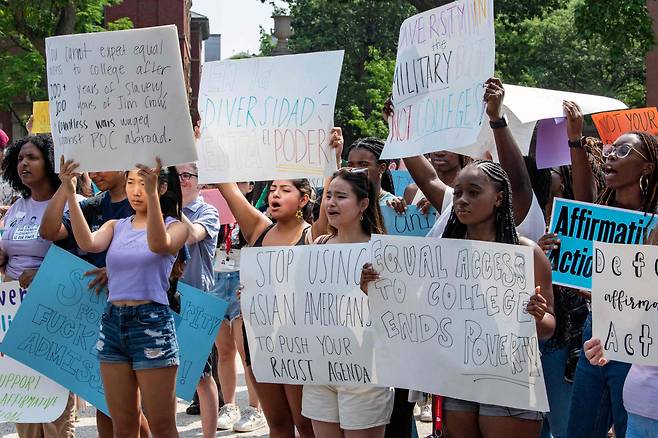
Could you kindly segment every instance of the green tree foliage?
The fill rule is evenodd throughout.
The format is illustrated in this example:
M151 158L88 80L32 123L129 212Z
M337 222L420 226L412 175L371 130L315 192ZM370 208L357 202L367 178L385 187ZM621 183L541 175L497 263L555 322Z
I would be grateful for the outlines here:
M132 22L126 17L104 25L104 8L121 2L123 0L0 0L0 75L0 108L12 110L12 103L15 98L25 97L34 100L47 99L45 71L45 37L77 33L127 29L132 27Z
M538 87L605 95L619 98L631 106L642 106L645 102L645 54L655 43L651 20L647 12L645 0L495 0L496 17L497 73L505 82ZM291 50L301 52L346 49L336 108L336 124L343 126L348 141L363 135L385 135L386 130L381 121L380 112L384 97L390 92L399 28L404 19L420 11L447 4L451 0L277 0L286 4L293 19L294 34L290 41Z

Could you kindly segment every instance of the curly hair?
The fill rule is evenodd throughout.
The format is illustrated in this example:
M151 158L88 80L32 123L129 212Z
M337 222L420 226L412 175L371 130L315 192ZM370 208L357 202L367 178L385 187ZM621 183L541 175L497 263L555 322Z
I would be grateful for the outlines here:
M27 198L31 196L31 189L23 184L18 171L18 157L23 146L28 143L31 143L39 149L44 159L46 176L54 191L60 186L61 182L55 172L54 153L54 146L52 138L49 134L40 134L38 135L28 136L15 141L6 150L2 162L3 179L17 192L21 194L23 198Z

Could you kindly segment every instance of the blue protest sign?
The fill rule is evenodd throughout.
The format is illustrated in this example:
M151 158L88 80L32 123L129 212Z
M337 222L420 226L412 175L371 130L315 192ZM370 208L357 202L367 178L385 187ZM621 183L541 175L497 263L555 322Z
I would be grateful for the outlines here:
M395 195L398 196L403 196L405 189L409 184L414 183L413 179L410 174L407 170L392 170L391 173L393 180Z
M591 290L592 278L592 269L593 241L609 243L632 244L643 244L648 235L658 222L652 214L558 198L555 197L549 231L557 234L561 242L559 249L551 251L549 255L553 270L552 278L553 283L581 289Z
M396 214L395 210L389 207L382 207L381 209L387 234L394 235L414 236L419 237L425 237L434 225L437 218L437 211L431 207L427 215L423 215L416 206L411 205L407 207L405 214L401 215Z
M181 315L174 314L177 335L180 351L180 365L178 370L176 391L178 396L186 400L191 401L216 337L221 326L228 303L225 301L180 282L177 288L181 295Z
M60 248L52 245L33 282L0 347L0 351L32 368L79 395L108 415L96 349L99 333L99 323L106 305L106 294L98 295L87 287L89 280L83 276L84 272L91 270L94 266ZM177 335L180 351L180 363L176 394L190 401L194 391L189 391L190 384L196 387L225 311L226 303L188 286L179 283L181 294L181 316L177 316Z

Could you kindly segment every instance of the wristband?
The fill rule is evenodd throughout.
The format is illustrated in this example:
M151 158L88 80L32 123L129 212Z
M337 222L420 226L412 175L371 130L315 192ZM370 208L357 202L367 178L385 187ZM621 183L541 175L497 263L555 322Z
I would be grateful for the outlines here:
M508 126L507 119L505 114L503 114L501 118L497 120L489 122L491 128L493 129L497 129L504 128Z
M580 139L576 140L568 140L568 144L569 148L580 149L584 147L585 145L585 137L581 137Z

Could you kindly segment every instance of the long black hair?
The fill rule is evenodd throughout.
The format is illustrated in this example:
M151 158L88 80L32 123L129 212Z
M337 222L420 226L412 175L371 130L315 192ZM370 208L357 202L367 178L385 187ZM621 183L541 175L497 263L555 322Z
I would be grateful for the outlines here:
M348 183L359 201L363 199L369 199L368 205L362 216L361 223L362 230L368 235L377 234L386 234L386 230L378 201L379 197L375 190L375 186L369 178L367 169L359 169L341 168L332 175L334 180L340 178ZM328 229L330 234L337 235L337 230L329 224Z
M21 180L18 171L18 157L23 146L28 143L34 144L42 154L44 159L46 175L53 189L57 190L61 183L54 169L54 145L51 135L47 134L41 134L37 135L29 136L17 140L8 147L5 152L1 167L3 172L3 179L8 182L10 186L24 198L31 197L31 192L30 188L24 185Z
M511 244L519 244L519 238L515 226L515 222L512 204L512 190L510 181L508 175L500 165L491 161L485 160L475 160L464 168L473 167L478 168L488 177L498 190L503 192L503 197L501 205L496 208L495 220L496 238L496 242ZM456 238L461 239L465 238L467 230L467 226L460 222L455 213L453 206L450 216L442 237L447 238Z
M348 149L347 154L356 149L364 149L372 153L375 157L378 164L386 164L386 169L381 178L381 188L386 191L391 193L395 193L392 175L388 167L390 164L390 160L381 159L381 155L384 147L384 141L378 138L370 137L357 139Z

